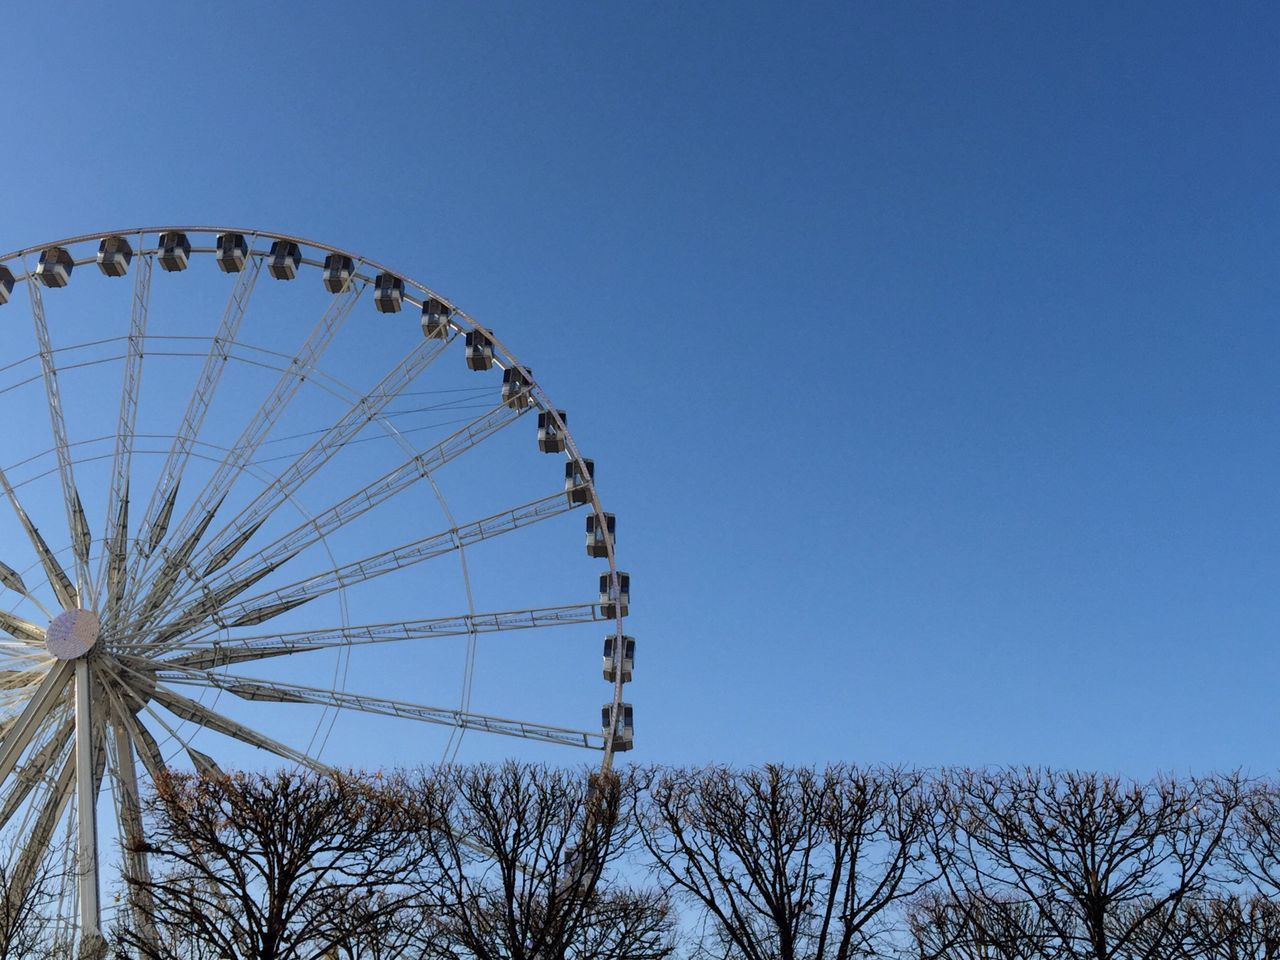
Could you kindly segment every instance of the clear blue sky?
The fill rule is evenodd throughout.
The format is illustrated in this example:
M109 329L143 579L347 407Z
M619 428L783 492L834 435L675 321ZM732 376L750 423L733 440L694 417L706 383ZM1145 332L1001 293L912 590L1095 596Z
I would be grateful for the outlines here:
M0 248L117 226L167 222L242 223L333 241L426 279L504 337L570 414L576 437L595 459L634 582L639 760L1041 762L1134 771L1274 766L1280 601L1280 203L1279 14L1261 5L1037 4L398 4L303 3L241 6L180 4L17 6L6 12Z

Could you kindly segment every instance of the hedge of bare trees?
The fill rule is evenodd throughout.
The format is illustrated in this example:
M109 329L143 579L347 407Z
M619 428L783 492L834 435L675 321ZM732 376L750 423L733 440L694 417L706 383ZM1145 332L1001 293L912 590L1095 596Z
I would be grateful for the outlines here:
M1036 770L920 772L888 768L630 769L609 778L535 765L449 767L394 776L286 774L203 777L173 775L146 801L146 836L131 838L133 849L149 853L150 876L130 877L113 934L118 958L274 960L664 960L850 960L869 957L926 960L1280 960L1280 784L1223 776L1138 782L1103 775Z

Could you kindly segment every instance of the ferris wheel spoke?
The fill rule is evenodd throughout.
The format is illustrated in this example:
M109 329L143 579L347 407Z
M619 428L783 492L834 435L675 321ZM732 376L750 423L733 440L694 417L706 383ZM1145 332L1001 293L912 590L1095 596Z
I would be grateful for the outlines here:
M20 670L14 669L0 669L0 692L9 693L15 693L36 685L44 678L46 671L34 668Z
M352 283L332 301L303 344L282 372L273 389L227 452L175 531L175 539L181 539L189 533L193 523L207 524L245 467L250 462L302 385L317 367L319 361L361 297L366 287L366 283Z
M133 668L125 658L116 658L114 663L118 670L113 672L121 690L132 706L141 711L145 711L166 733L182 746L199 774L211 776L222 776L222 771L213 759L195 748L151 706L151 697L155 689L155 681ZM162 778L167 765L159 746L137 714L128 715L121 711L120 716L128 716L129 727L140 756L153 780L157 782ZM135 680L130 681L122 677L124 673L131 674ZM145 695L139 691L139 687L148 691Z
M165 536L171 520L181 479L225 368L231 345L235 340L262 267L262 258L255 256L238 275L224 310L221 322L194 386L180 425L149 502L140 531L141 539L137 553L126 575L129 581L135 581L144 558L150 555Z
M206 622L235 597L239 595L289 560L290 555L260 568L240 579L224 585L215 590L205 589L202 599L188 608L181 617L150 636L142 628L142 621L136 626L120 632L126 635L130 633L147 638L136 642L123 641L120 645L121 650L146 650L153 656L162 648L167 648L175 639ZM143 621L151 619L144 612Z
M43 603L30 591L21 575L15 570L0 561L0 585L14 592L24 599L28 600L48 618L53 619L53 615Z
M604 749L603 734L504 718L454 709L421 705L403 701L234 675L193 671L164 671L166 681L224 690L246 700L255 701L308 704L386 716L590 749Z
M222 770L212 758L193 747L188 739L181 736L177 730L169 724L148 704L144 709L166 733L180 744L198 773L202 776L218 777L223 775ZM154 750L159 754L159 747L157 743ZM139 729L146 729L139 723ZM156 743L152 737L152 744Z
M122 599L126 586L129 490L144 348L146 343L153 261L151 256L141 254L137 257L132 301L130 331L128 337L112 471L112 479L106 511L105 552L100 564L97 583L102 584L105 572L107 601L105 611L108 617L112 616Z
M209 547L201 552L200 561L206 562L225 548L245 530L265 520L284 504L288 498L372 421L440 355L453 337L448 340L423 340L370 390L349 407L347 411L314 440L310 446L284 468L278 477L212 538Z
M9 611L0 610L0 629L16 639L30 645L43 648L45 641L45 629L26 620Z
M137 754L153 783L158 783L164 774L166 767L162 751L153 736L131 711L117 701L115 712L117 723L125 730Z
M244 743L307 767L317 772L332 772L333 768L299 750L294 749L161 685L157 685L153 699L176 716Z
M4 471L0 468L0 484L41 563L51 588L60 604L67 609L75 608L78 604L78 593L70 578L53 553L21 504L13 487Z
M15 863L6 894L10 910L24 903L42 861L50 852L49 844L56 826L66 811L75 786L75 758L74 751L64 760L59 774L50 789L45 792L30 830Z
M300 455L213 538L210 549L202 553L200 562L207 562L209 556L226 553L228 559L266 519L292 497L297 490L370 422L442 352L449 341L423 341L372 389L352 405L345 414L315 439L310 447ZM157 579L166 596L174 589L181 568L165 568ZM141 617L136 612L145 608L145 603L131 611L137 629L154 620L154 609ZM148 594L149 598L155 595L154 586Z
M117 714L112 721L112 742L110 773L115 790L118 831L128 903L136 925L147 942L154 946L157 942L157 935L150 921L154 914L154 902L150 891L151 874L148 854L139 847L145 836L141 811L140 793L132 739L128 728Z
M219 504L215 504L204 516L196 528L187 534L183 543L171 552L167 547L161 546L164 559L160 569L152 580L139 609L138 624L149 622L157 611L162 608L177 583L179 575L187 564L200 539L212 521Z
M361 489L315 514L308 522L299 525L255 554L254 560L265 561L306 548L385 502L471 449L520 417L524 410L513 411L505 405L497 405L432 447L414 456ZM232 549L216 553L202 573L207 578L228 562L243 542L238 536L231 544ZM243 534L252 535L257 526L244 529Z
M521 416L524 411L513 411L505 405L498 405L439 443L383 475L368 485L316 514L255 553L252 558L234 565L219 578L219 585L225 585L254 565L261 569L311 546L431 474L445 464L461 455ZM261 526L264 517L242 530L212 557L201 575L207 579L226 565ZM189 590L174 599L172 606L191 597L195 591Z
M54 441L68 527L71 535L76 564L78 586L81 593L92 592L92 582L89 571L89 553L91 540L88 524L74 478L74 470L54 356L38 281L30 274L27 281L32 317L37 339L52 434Z
M46 782L50 771L60 759L64 758L70 748L75 719L67 716L59 725L52 717L47 726L52 732L41 745L32 751L26 764L16 768L10 780L11 785L0 809L0 829L7 825L36 787Z
M29 746L46 718L61 703L60 696L74 674L73 661L58 661L57 665L48 672L0 743L0 783L9 777L23 753Z
M151 652L169 649L175 640L196 628L209 617L227 627L251 626L267 621L312 600L338 590L355 586L389 573L453 552L477 542L492 539L573 509L578 505L568 503L561 491L541 499L344 564L327 571L233 604L210 610L206 601L182 614L162 632Z
M604 621L597 604L580 604L522 610L338 627L240 637L193 649L172 659L158 661L159 665L203 669L311 651L375 644L539 628ZM194 640L183 645L183 649L196 646Z

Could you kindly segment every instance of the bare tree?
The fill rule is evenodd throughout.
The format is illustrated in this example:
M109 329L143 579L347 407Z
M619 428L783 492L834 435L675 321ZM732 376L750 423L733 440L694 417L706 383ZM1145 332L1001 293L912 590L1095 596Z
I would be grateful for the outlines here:
M1049 939L1038 907L1025 901L967 896L957 900L934 890L917 899L908 909L907 924L911 939L910 956L918 960L1039 960L1046 956Z
M648 791L649 801L642 825L644 844L658 873L673 892L695 905L706 921L699 954L753 960L847 960L871 952L887 932L889 907L918 894L932 878L923 842L936 808L922 775L895 770L832 766L823 771L770 765L760 769L736 771L721 767L668 771L655 775Z
M416 960L438 954L429 919L416 899L407 900L398 896L398 903L388 908L380 896L365 908L357 906L350 909L338 920L342 931L326 960Z
M1280 904L1259 895L1248 898L1224 893L1184 903L1178 917L1176 943L1164 954L1173 960L1277 960L1280 956Z
M151 880L129 879L135 918L122 921L114 932L118 952L155 960L199 960L213 956L244 960L313 960L340 951L344 944L405 906L413 897L402 877L421 868L424 858L417 831L419 798L394 779L386 781L362 775L282 772L207 776L169 774L146 802L147 840L134 839L134 849L152 857Z
M590 903L583 922L577 930L565 955L581 960L662 960L672 954L675 946L674 929L676 920L670 900L658 890L635 891L623 889L600 891Z
M1101 775L1030 770L962 773L951 779L951 814L934 842L952 898L960 899L1011 900L1035 905L1034 915L1026 915L1027 926L1008 931L1026 944L1047 930L1046 956L1077 960L1167 960L1176 940L1178 911L1182 903L1205 889L1240 799L1240 782L1235 777L1178 782L1167 778L1140 785Z
M1272 781L1250 783L1244 793L1226 850L1226 857L1242 878L1261 894L1273 898L1280 897L1280 784Z
M423 947L424 956L464 957L484 960L661 960L672 952L673 922L663 896L629 890L613 880L611 869L626 852L634 835L632 808L636 793L631 778L508 763L498 766L445 767L421 775L430 801L425 818L434 863L423 888L429 943Z

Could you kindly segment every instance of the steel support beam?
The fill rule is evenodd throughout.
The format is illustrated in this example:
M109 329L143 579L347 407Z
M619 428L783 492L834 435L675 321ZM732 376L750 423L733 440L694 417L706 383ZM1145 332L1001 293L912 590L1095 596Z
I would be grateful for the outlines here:
M75 683L75 767L77 802L77 884L79 904L81 940L101 934L99 892L96 806L97 802L96 775L93 752L94 738L91 696L91 666L86 658L74 661Z

